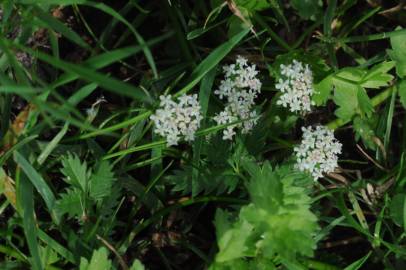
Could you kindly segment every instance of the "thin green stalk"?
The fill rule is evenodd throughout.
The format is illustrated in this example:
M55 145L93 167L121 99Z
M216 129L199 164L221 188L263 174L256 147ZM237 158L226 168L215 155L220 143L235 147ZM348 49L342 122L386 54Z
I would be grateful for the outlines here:
M337 43L354 43L359 42L372 41L390 38L392 37L404 35L406 33L406 29L402 29L393 31L389 32L386 32L374 34L369 35L355 36L339 39L332 39L326 41L328 42Z
M254 20L261 26L265 28L273 40L277 43L283 48L288 51L292 50L291 46L281 38L273 31L259 14L255 13L253 16Z

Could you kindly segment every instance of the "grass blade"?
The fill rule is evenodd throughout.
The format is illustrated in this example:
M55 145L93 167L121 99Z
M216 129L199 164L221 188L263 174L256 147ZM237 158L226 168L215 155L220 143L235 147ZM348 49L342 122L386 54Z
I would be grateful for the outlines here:
M55 196L45 181L42 177L32 166L18 151L14 151L14 156L15 162L19 165L41 196L55 221L58 223L57 217L54 211Z
M30 260L31 264L33 270L41 270L43 269L39 251L39 245L37 239L37 227L35 219L34 206L33 186L24 175L17 173L17 193L18 203L20 208L24 230L29 250L32 257Z
M212 69L240 42L247 34L251 30L246 29L237 34L229 40L218 47L205 58L196 68L191 75L191 81L178 92L175 96L179 96L186 93L190 90Z

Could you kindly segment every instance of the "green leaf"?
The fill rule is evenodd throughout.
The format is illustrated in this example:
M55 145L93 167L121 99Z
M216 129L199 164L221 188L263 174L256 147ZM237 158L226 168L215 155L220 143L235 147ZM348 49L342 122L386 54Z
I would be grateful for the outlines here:
M65 177L65 181L75 187L78 188L84 192L88 192L88 181L90 174L87 168L86 162L82 163L77 155L69 153L68 155L63 157L62 162L63 167L61 170Z
M252 162L248 166L248 172L251 177L248 187L251 203L241 208L238 218L233 223L230 219L230 214L219 210L216 214L216 229L219 248L219 252L216 257L216 265L226 266L237 260L255 256L259 254L266 259L272 260L277 257L294 264L297 255L312 256L317 244L313 236L318 228L317 218L310 210L310 199L305 189L300 185L308 185L313 181L306 175L298 172L291 166L283 166L274 170L267 162L261 167ZM252 269L261 269L254 266Z
M88 260L82 257L81 260L80 266L79 270L111 270L112 264L111 265L111 260L108 259L108 254L107 250L103 247L102 247L97 250L93 251L93 254L89 264Z
M396 194L391 200L389 210L390 208L390 215L392 219L397 225L402 227L406 226L405 220L406 218L406 194L400 193L401 194Z
M234 36L211 52L196 68L192 73L190 82L179 91L176 95L177 96L181 95L187 92L193 88L205 75L219 63L233 48L235 46L241 41L243 37L245 37L250 30L246 29Z
M344 270L357 270L361 268L369 258L372 253L371 251L364 256L358 260L356 261L344 268Z
M246 242L252 232L254 227L245 221L238 222L233 225L230 221L230 215L226 212L219 209L216 213L215 218L216 233L218 238L219 252L216 256L216 262L224 262L235 259L250 255L247 253L249 248L247 247Z
M45 148L38 157L37 160L38 164L42 165L47 158L51 153L57 146L58 144L62 139L65 135L68 130L69 124L70 123L65 123L65 125L63 127L57 134L47 145Z
M311 16L316 15L321 11L318 0L291 0L290 2L292 6L296 9L300 16L304 19L309 19Z
M339 108L335 112L336 116L344 120L350 120L354 114L356 114L358 106L358 94L359 86L345 81L339 80L334 80L335 89L334 90L334 95L333 99L335 103Z
M361 116L365 115L369 117L370 117L374 110L373 106L370 99L367 94L365 90L361 87L358 88L357 97Z
M137 259L135 260L134 261L130 269L131 270L145 270L145 268L143 264L138 260Z
M81 200L81 194L79 190L75 189L68 189L66 193L62 193L60 198L56 203L56 211L57 215L60 216L60 217L67 213L69 218L79 218L83 215L84 209L83 211L83 206Z
M33 186L24 175L20 175L19 182L17 186L17 200L19 203L21 210L22 221L24 229L24 233L26 237L29 251L30 251L32 258L30 259L32 268L34 270L41 270L43 269L39 250L39 246L37 238L37 226L35 217L34 206L34 201Z
M108 161L102 160L104 161L99 162L94 172L91 176L90 181L90 197L96 200L100 200L107 197L111 194L113 184L116 179L112 171L113 167Z
M276 2L275 0L268 1L270 0L235 0L235 4L236 3L238 7L243 7L249 11L251 12L254 11L258 11L270 8L274 4L275 6Z
M331 91L333 90L333 78L332 76L328 76L318 83L314 85L314 93L312 97L312 99L316 104L318 106L323 105L327 102L331 95Z
M34 7L34 10L37 18L42 21L45 25L49 27L53 30L58 33L60 33L68 39L80 46L87 49L91 49L89 45L85 42L82 39L77 33L73 31L64 24L56 19L48 13L43 11L40 8Z
M398 92L400 99L400 101L404 109L405 108L406 110L406 80L403 80L399 83L398 88Z
M379 88L385 86L387 86L392 79L394 79L392 75L387 73L395 66L395 61L385 61L376 65L367 72L362 79L361 86L367 88Z
M56 222L58 222L54 210L55 197L52 191L48 186L44 179L18 151L14 151L14 158L16 162L22 169L28 178L34 186L43 199L46 205Z
M390 41L392 48L392 50L388 50L388 54L390 55L391 59L395 61L396 63L396 71L398 75L398 76L402 78L406 76L406 32L401 33L403 34L395 35L390 37ZM395 30L399 30L398 28Z
M376 145L373 139L376 135L374 130L372 129L370 121L371 119L362 118L358 116L354 118L353 123L353 127L357 141L361 138L364 144L370 149L374 150L376 149Z
M370 99L363 88L357 83L353 80L362 80L361 73L355 71L354 69L354 74L350 74L348 68L345 72L341 72L335 76L333 81L335 88L333 100L340 107L334 112L338 117L345 121L351 120L354 115L359 114L362 116L370 116L373 111L373 107Z

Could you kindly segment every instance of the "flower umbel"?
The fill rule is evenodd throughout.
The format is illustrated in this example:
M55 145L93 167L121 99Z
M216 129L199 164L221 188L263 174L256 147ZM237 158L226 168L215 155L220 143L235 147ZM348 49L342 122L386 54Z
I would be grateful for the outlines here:
M296 167L301 171L307 171L312 175L315 181L323 176L323 173L328 173L333 172L338 165L338 156L341 152L342 144L335 139L333 131L324 126L317 126L313 129L312 127L302 127L303 134L301 144L293 149L297 160Z
M249 65L247 59L241 56L238 56L235 64L225 65L223 69L225 76L224 80L222 80L218 90L214 92L221 99L226 99L227 103L224 110L215 116L214 120L218 124L227 124L241 120L241 123L229 126L223 131L223 140L231 140L236 133L235 128L241 128L243 133L245 134L249 132L257 122L257 114L252 108L255 104L254 100L260 92L261 84L260 80L256 77L259 72L256 69L256 65Z
M300 62L296 60L293 60L292 64L280 66L282 78L277 81L279 82L275 85L276 89L280 90L282 94L277 102L277 104L289 109L292 112L304 114L311 111L311 107L315 103L311 101L311 97L314 91L313 86L313 77L312 72L307 64L305 66Z
M177 145L182 136L187 141L193 141L194 139L196 130L200 127L200 122L202 119L201 108L196 94L192 95L186 95L184 94L178 98L176 102L171 99L171 95L164 96L160 96L160 108L149 118L154 122L155 126L154 132L167 139L167 146Z

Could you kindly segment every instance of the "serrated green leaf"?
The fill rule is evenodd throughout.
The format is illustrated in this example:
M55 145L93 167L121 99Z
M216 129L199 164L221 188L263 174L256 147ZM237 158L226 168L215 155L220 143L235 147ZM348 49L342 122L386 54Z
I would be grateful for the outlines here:
M100 200L110 195L114 181L116 180L113 173L112 169L113 169L112 165L107 161L103 160L104 161L99 162L90 179L90 197L96 200Z
M354 118L353 123L353 127L357 141L361 138L364 144L370 149L374 150L376 149L376 145L374 141L373 142L373 137L376 136L374 131L371 126L371 125L368 121L368 119L362 118L358 116Z
M81 162L79 158L76 154L70 154L70 152L67 156L63 157L62 162L63 167L61 170L65 177L65 181L70 184L77 188L81 189L83 192L87 192L88 188L88 181L90 173L88 170L86 162Z
M249 172L251 179L248 185L248 191L252 202L248 205L242 207L238 217L233 223L230 215L220 210L216 213L216 230L218 238L219 252L216 257L215 269L229 269L228 266L239 260L251 258L261 253L261 257L271 261L277 257L294 264L297 255L312 256L316 245L313 235L318 228L316 216L310 210L310 198L304 188L296 184L313 182L309 177L294 170L293 166L284 166L273 170L269 163L265 163L261 168L258 164L256 169L251 168L256 165L251 163ZM258 269L259 262L254 262L251 269Z
M77 189L69 189L66 193L62 193L60 198L56 203L56 210L55 210L58 216L62 216L67 213L70 218L75 218L73 217L80 218L83 214L83 206L81 200L81 192Z
M112 266L111 262L108 258L108 254L107 250L103 247L96 250L94 251L91 259L89 263L85 258L81 258L80 270L111 270L111 266Z
M357 96L358 101L359 105L360 113L362 116L367 115L365 116L370 117L374 110L372 103L366 92L362 87L358 87Z

